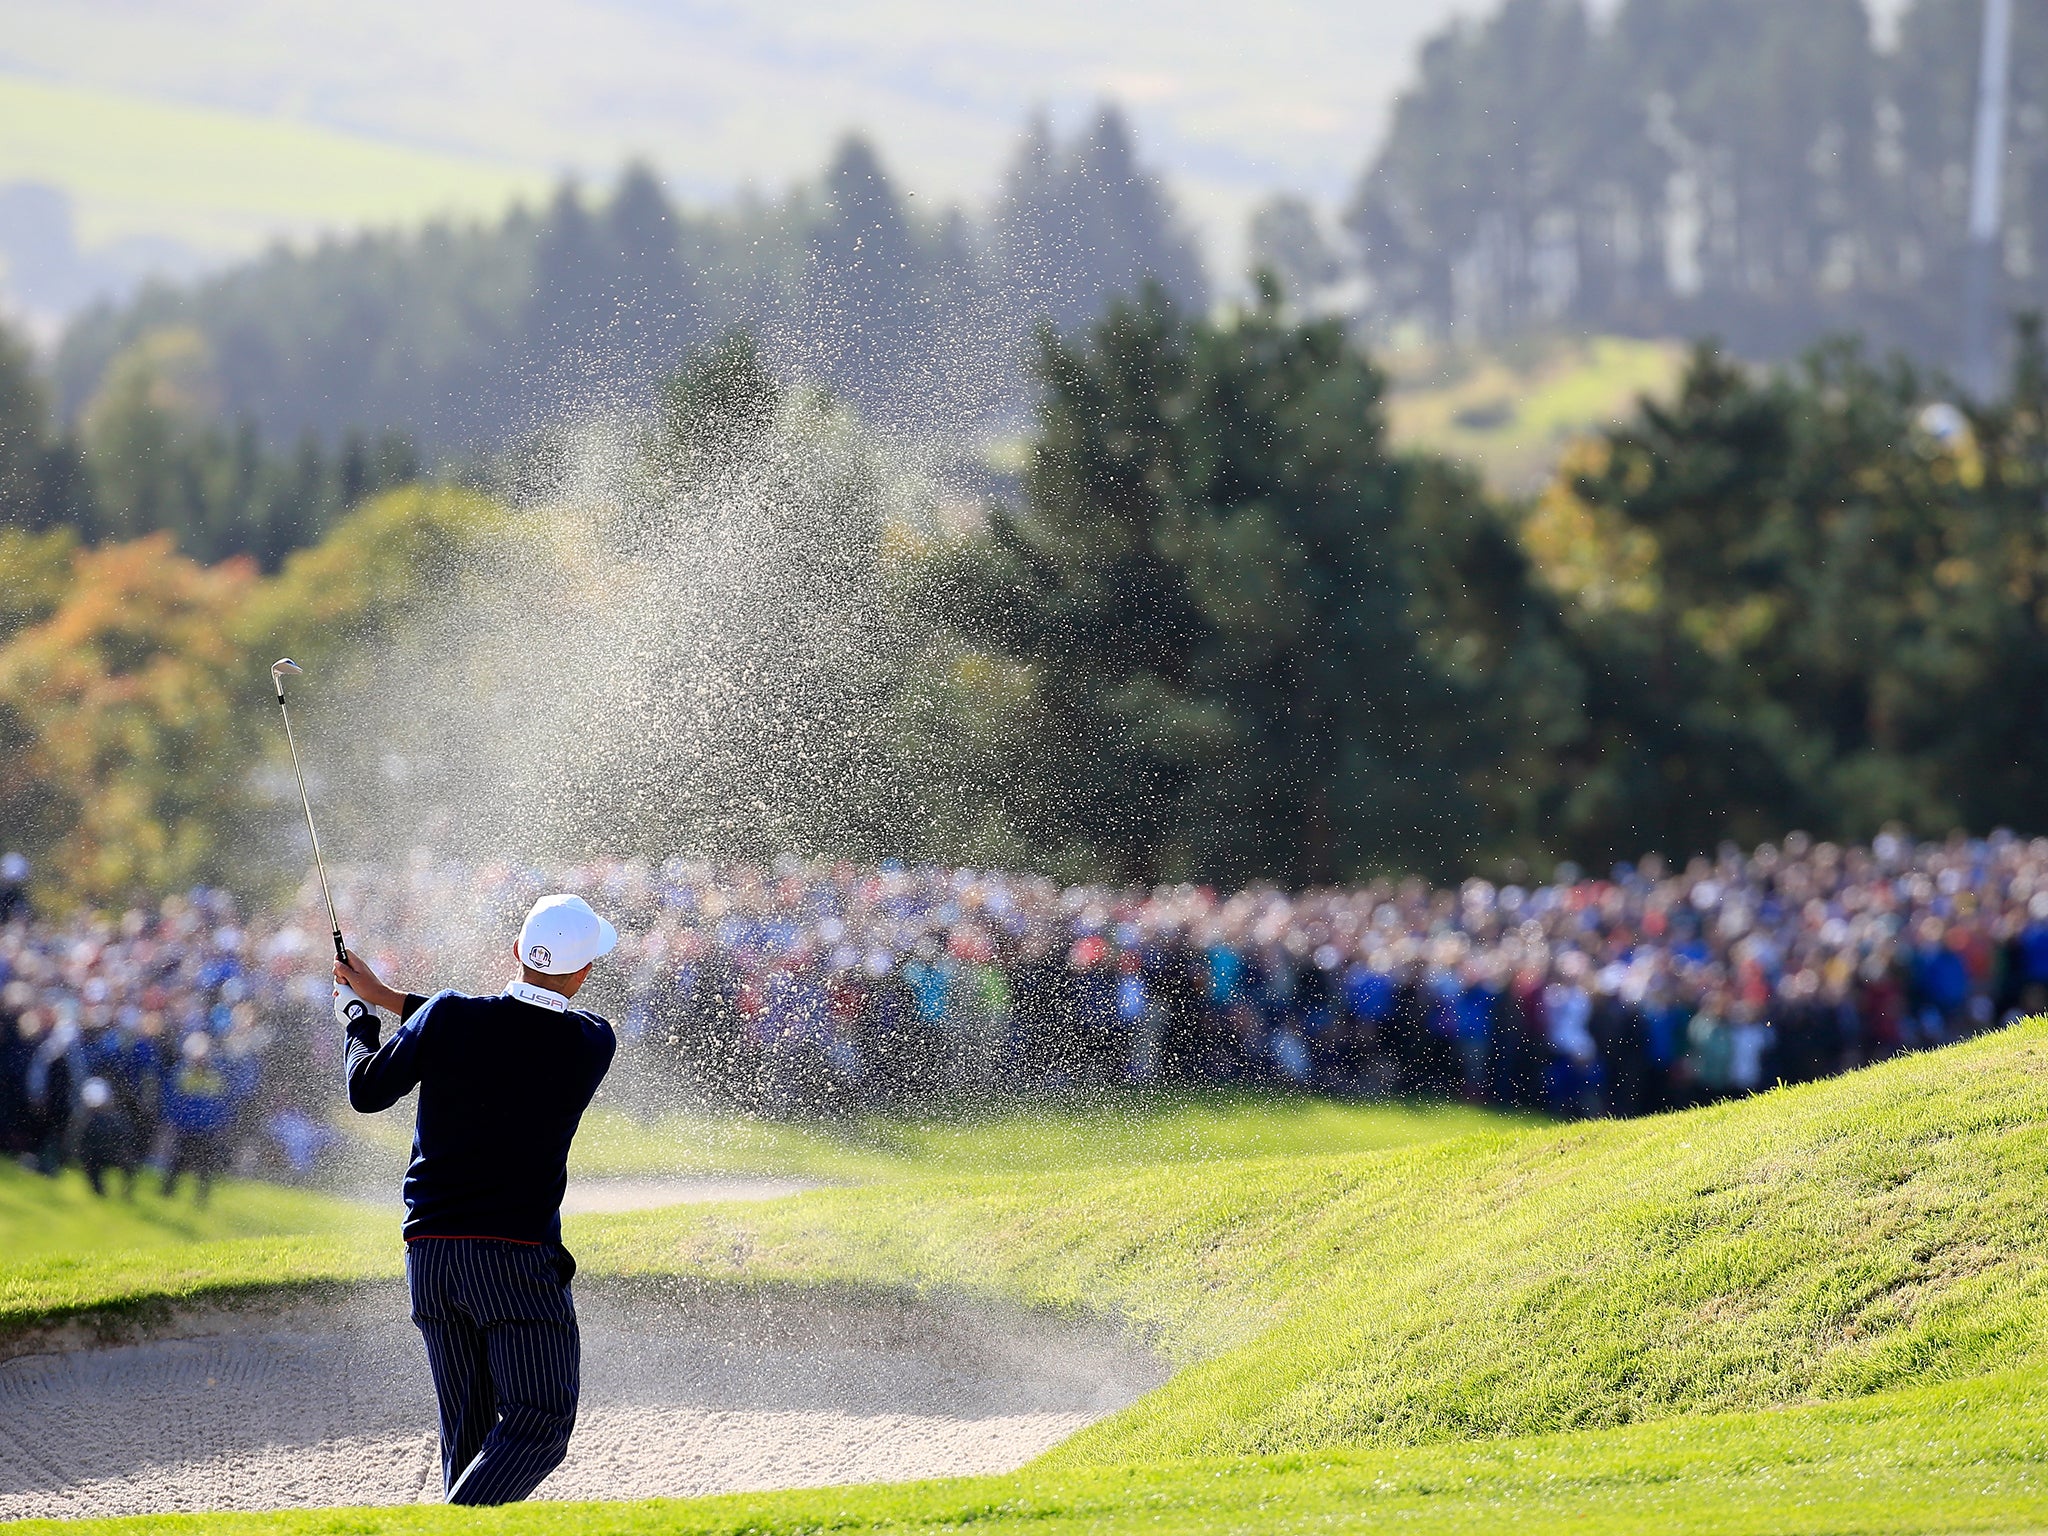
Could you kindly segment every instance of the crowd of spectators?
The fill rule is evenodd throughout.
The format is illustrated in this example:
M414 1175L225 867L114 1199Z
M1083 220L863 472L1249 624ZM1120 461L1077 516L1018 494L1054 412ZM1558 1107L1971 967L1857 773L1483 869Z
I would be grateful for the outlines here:
M590 995L620 1023L630 1081L657 1103L692 1097L765 1113L828 1113L958 1096L1029 1093L1134 1082L1290 1086L1358 1096L1435 1095L1565 1115L1640 1114L1818 1077L1967 1035L2048 1004L2048 840L1885 838L1845 848L1798 836L1670 869L1653 857L1593 879L1568 866L1533 888L1474 879L1450 890L1409 881L1291 895L1267 887L1223 894L1191 885L1126 892L984 871L783 861L770 868L616 861L558 870L437 863L423 857L382 883L345 883L356 926L407 978L490 985L507 966L516 916L541 889L576 888L615 917L625 938Z
M544 889L578 889L614 918L624 937L585 995L622 1030L616 1093L639 1110L690 1105L790 1116L827 1116L993 1096L1033 1096L1143 1082L1228 1084L1362 1096L1429 1095L1571 1116L1645 1114L1806 1080L1959 1038L2048 1006L2048 841L2009 836L1839 847L1799 837L1666 869L1654 856L1593 879L1566 865L1546 884L1385 882L1327 891L1066 888L999 872L782 860L770 868L612 860L565 869L413 859L392 870L343 872L335 890L351 940L398 985L492 989L507 977L518 914ZM48 1169L75 1158L94 1178L150 1160L167 1180L251 1162L303 1169L319 1152L336 1085L337 1039L326 1010L325 925L310 884L293 911L244 921L224 894L200 891L112 919L37 924L15 904L0 940L0 1142Z
M167 1196L188 1176L202 1205L217 1175L230 1170L304 1176L337 1138L327 1122L340 1057L319 965L320 941L294 922L245 923L227 893L202 889L109 918L83 916L64 922L34 921L24 890L25 864L10 855L0 866L0 1151L51 1175L69 1163L82 1167L95 1192L131 1193L139 1176L156 1178Z

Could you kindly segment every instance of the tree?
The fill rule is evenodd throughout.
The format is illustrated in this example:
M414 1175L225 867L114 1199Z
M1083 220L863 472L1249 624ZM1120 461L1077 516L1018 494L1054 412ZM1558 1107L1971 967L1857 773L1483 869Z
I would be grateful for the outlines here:
M758 344L749 332L735 330L712 347L693 352L665 383L656 456L664 469L688 482L732 464L749 462L773 428L784 401L784 388L763 362Z
M1871 327L1897 339L1917 325L1902 297L1946 292L1907 235L1912 201L1926 205L1932 182L1901 156L1898 115L1931 111L1935 92L1892 93L1861 0L1626 0L1599 24L1583 0L1506 0L1482 22L1458 22L1424 46L1416 81L1397 103L1389 136L1359 182L1347 217L1374 285L1376 318L1483 336L1560 323L1649 334L1722 334L1747 354L1784 357L1832 328Z
M2038 328L2024 328L2011 396L1967 414L1967 428L1942 439L1920 425L1933 384L1901 361L1876 366L1846 342L1819 348L1796 366L1760 376L1703 347L1671 403L1643 402L1633 420L1611 429L1550 498L1549 515L1573 509L1650 552L1629 579L1654 596L1629 612L1579 613L1575 626L1617 672L1644 676L1664 727L1637 735L1662 740L1663 771L1634 774L1636 807L1621 822L1681 847L1699 847L1715 833L1703 805L1728 837L1768 836L1795 823L1836 836L1866 837L1891 818L1933 833L1958 825L2034 825L2048 808L2048 782L2027 745L2048 720L2039 701L2048 666L2044 573L2048 573L2048 465L2041 424L2048 406Z
M999 512L987 538L934 565L931 600L972 646L1029 679L997 790L1015 833L1060 870L1132 878L1282 879L1299 885L1386 868L1446 865L1470 851L1484 831L1485 810L1460 787L1459 749L1444 729L1460 710L1460 686L1433 663L1415 623L1407 516L1420 471L1388 454L1382 442L1379 374L1332 323L1288 324L1271 289L1256 308L1221 326L1185 316L1155 284L1137 302L1119 302L1085 339L1041 333L1037 367L1045 397L1023 507ZM1475 514L1467 482L1436 479L1445 523Z
M1086 132L1061 147L1043 117L1033 118L1006 175L994 217L1004 287L1025 330L1044 317L1066 334L1097 321L1114 297L1135 295L1146 281L1156 282L1182 306L1197 312L1207 307L1208 285L1194 241L1181 229L1176 209L1159 182L1139 165L1133 135L1121 111L1105 104Z
M884 397L925 352L926 252L906 213L900 195L870 144L857 135L843 140L824 177L825 209L810 238L811 274L806 301L808 328L821 377L854 398L873 401Z
M0 527L33 530L94 525L99 515L76 442L53 423L50 395L27 345L0 324Z
M1314 298L1317 292L1339 281L1344 273L1344 260L1326 239L1314 211L1305 199L1287 193L1270 197L1255 210L1248 229L1252 268L1271 270L1280 280L1284 295L1296 303Z
M74 530L61 527L38 533L0 525L0 647L20 630L43 622L56 610L73 584L78 541Z
M615 330L622 372L637 393L667 376L690 345L700 336L698 298L692 273L685 266L680 243L681 216L646 163L636 161L627 167L604 215L605 233L615 253L614 299L616 307Z
M94 537L119 541L159 530L172 532L182 550L208 562L246 554L274 570L289 552L318 540L337 514L378 490L419 477L420 467L410 442L402 433L345 433L340 451L331 457L315 433L304 433L289 458L268 453L252 420L245 417L230 432L219 419L217 382L210 348L196 330L185 327L149 334L121 357L85 413L83 469L88 483L87 511L65 513L62 487L43 493L58 517ZM63 464L62 444L46 455L46 463Z
M534 244L531 289L524 326L530 376L538 386L537 395L528 395L539 412L551 414L567 406L587 410L603 402L602 383L608 371L602 354L613 315L610 264L605 242L575 183L565 180L557 189L538 228ZM528 423L529 429L539 425L544 416Z
M166 535L80 554L76 578L53 613L0 646L0 746L10 765L0 811L35 861L44 895L59 905L115 902L227 876L237 815L247 804L244 777L251 755L248 709L239 681L247 660L230 638L232 618L257 577L249 561L205 569L175 554Z

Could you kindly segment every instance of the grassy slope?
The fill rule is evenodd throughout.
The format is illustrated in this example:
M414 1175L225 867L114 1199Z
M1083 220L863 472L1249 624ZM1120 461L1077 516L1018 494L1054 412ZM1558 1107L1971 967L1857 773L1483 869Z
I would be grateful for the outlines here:
M1495 490L1516 495L1539 489L1571 440L1630 415L1638 395L1668 396L1681 373L1686 350L1675 342L1598 336L1579 340L1533 340L1493 352L1445 358L1421 353L1388 357L1394 387L1388 399L1389 434L1398 445L1436 451L1478 470Z
M294 230L411 221L456 210L492 215L519 195L544 193L547 177L537 168L509 167L500 161L429 152L367 135L352 135L292 120L81 87L0 71L0 117L9 128L0 138L0 181L24 179L60 184L78 200L83 244L134 236L170 236L210 255L251 253L282 226Z
M154 1176L141 1179L133 1199L95 1197L75 1171L52 1181L0 1161L0 1335L75 1313L126 1308L137 1303L308 1282L367 1278L396 1272L400 1252L389 1215L317 1194L250 1181L224 1180L203 1211L186 1188L169 1200L159 1196Z
M576 1170L585 1175L706 1171L796 1174L829 1180L896 1179L1008 1166L1079 1167L1144 1159L1227 1158L1314 1148L1370 1148L1445 1137L1508 1121L1476 1111L1243 1096L1164 1095L1120 1096L1050 1116L1003 1115L911 1122L872 1119L831 1132L776 1123L675 1116L644 1126L617 1112L594 1115L578 1146ZM163 1202L145 1179L134 1204L94 1200L76 1174L52 1182L0 1163L0 1335L79 1313L279 1287L396 1275L401 1254L392 1213L259 1184L227 1182L208 1213L197 1212L188 1194ZM394 1189L410 1132L409 1109L354 1123L369 1131Z
M1455 1137L1519 1123L1512 1117L1462 1107L1338 1103L1329 1100L1230 1093L1115 1093L1047 1111L1033 1109L910 1120L868 1117L831 1129L678 1114L643 1124L617 1111L592 1113L577 1141L571 1169L586 1176L708 1171L805 1176L832 1181L859 1182L928 1175L1061 1169L1373 1150ZM402 1130L394 1116L380 1134Z
M1179 1168L975 1179L827 1191L769 1206L685 1209L590 1220L578 1235L593 1269L943 1286L1055 1307L1117 1310L1191 1367L1160 1391L1054 1453L1061 1466L1532 1433L1641 1421L1685 1411L1758 1409L2024 1366L2039 1360L2048 1242L2037 1213L2048 1149L2048 1026L2037 1024L1858 1075L1682 1116L1478 1137L1381 1153L1214 1165L1192 1180Z
M2048 1025L2037 1024L1858 1075L1682 1117L1482 1136L1389 1152L1162 1168L915 1181L821 1192L784 1203L588 1219L573 1235L590 1271L939 1286L1044 1306L1118 1311L1188 1365L1172 1383L1011 1478L470 1518L430 1510L264 1518L246 1529L690 1531L1231 1529L1381 1525L1457 1531L1498 1526L1737 1531L2048 1529L2048 1361L2037 1324L2048 1244L2036 1212L2048 1150Z
M355 1208L319 1194L255 1181L225 1180L218 1184L205 1208L196 1203L187 1180L170 1199L159 1194L160 1182L153 1173L138 1179L132 1197L96 1197L81 1174L70 1170L51 1180L0 1160L0 1251L8 1263L97 1249L140 1249L219 1239L318 1232L351 1215Z

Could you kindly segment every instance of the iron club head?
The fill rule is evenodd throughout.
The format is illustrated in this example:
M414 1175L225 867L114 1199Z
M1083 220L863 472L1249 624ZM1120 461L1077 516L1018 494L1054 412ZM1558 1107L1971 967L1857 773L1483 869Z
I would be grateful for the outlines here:
M284 689L284 679L286 675L300 675L304 671L297 663L288 658L281 658L272 664L270 671L278 695L282 700Z

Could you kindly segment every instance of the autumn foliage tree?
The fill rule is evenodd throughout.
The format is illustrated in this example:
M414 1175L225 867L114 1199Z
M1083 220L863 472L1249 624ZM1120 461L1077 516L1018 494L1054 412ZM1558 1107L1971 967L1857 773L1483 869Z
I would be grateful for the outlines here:
M166 534L81 553L69 595L46 621L22 631L0 654L0 745L13 768L5 779L4 819L39 855L47 886L73 899L101 902L220 878L228 843L220 835L222 819L241 797L250 755L249 724L237 698L245 657L232 636L233 618L258 578L253 563L239 560L207 568L177 554Z
M105 906L202 882L248 887L250 839L275 802L257 770L282 753L268 696L267 663L287 651L322 666L387 634L473 540L503 535L504 512L487 498L463 491L408 488L371 500L343 522L334 537L294 557L281 574L266 579L247 558L207 567L177 552L168 533L84 550L55 536L0 538L17 623L0 638L0 841L32 856L38 899L48 907Z

